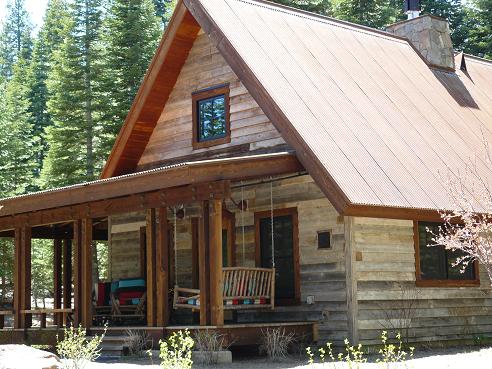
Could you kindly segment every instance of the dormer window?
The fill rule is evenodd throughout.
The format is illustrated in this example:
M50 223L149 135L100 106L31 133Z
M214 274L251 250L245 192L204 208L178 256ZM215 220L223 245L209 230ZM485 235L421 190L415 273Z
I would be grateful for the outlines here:
M198 91L192 94L193 110L193 149L199 149L222 144L230 142L229 102L229 85L221 85Z

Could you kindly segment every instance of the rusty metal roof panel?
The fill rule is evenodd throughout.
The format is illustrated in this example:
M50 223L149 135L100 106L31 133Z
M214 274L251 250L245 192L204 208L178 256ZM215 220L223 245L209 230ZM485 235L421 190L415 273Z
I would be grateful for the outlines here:
M482 177L492 180L492 171L480 151L483 131L486 138L492 139L492 78L492 68L490 63L470 57L467 74L460 71L454 73L430 69L406 40L377 31L259 1L247 0L199 0L206 11L288 119L290 124L352 203L385 206L435 209L450 208L442 176L450 171L453 176L463 172L470 159L478 152L477 167Z

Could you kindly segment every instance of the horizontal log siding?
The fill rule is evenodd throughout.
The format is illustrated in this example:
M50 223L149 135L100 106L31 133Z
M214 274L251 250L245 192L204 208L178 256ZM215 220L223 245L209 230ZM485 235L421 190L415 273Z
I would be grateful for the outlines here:
M492 333L492 297L486 273L481 267L481 287L442 288L415 287L415 263L413 229L413 221L364 218L354 218L354 241L358 255L356 263L358 309L358 328L361 342L366 344L377 343L382 330L400 326L404 333L407 326L409 339L414 342L457 340L467 340Z
M215 47L211 45L207 35L201 32L195 42L186 62L181 71L176 84L153 132L146 148L139 162L139 169L155 167L163 163L184 160L195 160L201 157L235 156L251 152L261 152L281 150L285 150L286 146L279 133L265 115L261 109ZM195 91L224 83L230 83L230 100L231 142L209 148L193 150L192 143L192 104L191 93Z
M273 201L275 209L297 207L298 214L301 290L301 304L297 306L277 306L274 311L238 312L238 322L273 321L299 321L312 320L320 322L319 327L320 339L341 343L348 333L347 328L345 265L343 256L344 240L344 227L343 220L322 193L309 175L273 182ZM241 212L228 202L228 209L235 212L236 224L236 265L254 266L255 262L254 212L270 210L270 185L266 183L244 189L244 197L248 202L249 209L244 214L245 235L244 252L244 262L243 254ZM322 230L331 230L333 244L332 249L317 250L317 232ZM241 200L241 190L237 189L231 194L236 203ZM306 305L306 299L310 295L315 296L315 305Z
M145 226L145 213L135 212L111 217L110 227L111 231L111 240L109 250L109 276L110 280L117 280L123 278L131 278L141 276L140 267L140 227Z

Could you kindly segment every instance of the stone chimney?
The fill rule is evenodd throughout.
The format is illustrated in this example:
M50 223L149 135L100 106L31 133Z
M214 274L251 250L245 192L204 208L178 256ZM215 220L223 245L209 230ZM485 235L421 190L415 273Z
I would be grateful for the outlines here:
M425 15L402 21L386 27L386 31L408 39L412 44L422 55L429 65L454 70L455 68L454 55L448 22L442 18L430 15Z

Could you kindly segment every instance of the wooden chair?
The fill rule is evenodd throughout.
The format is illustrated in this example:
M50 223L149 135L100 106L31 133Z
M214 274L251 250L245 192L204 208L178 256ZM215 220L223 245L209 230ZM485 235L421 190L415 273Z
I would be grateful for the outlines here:
M274 310L275 290L275 268L269 268L229 267L223 267L223 301L225 310L260 309L270 308ZM199 310L200 306L200 289L181 288L176 285L174 292L173 305L174 309L185 308Z
M116 299L115 295L111 293L111 317L113 320L136 319L141 319L145 318L146 295L146 291L140 299L138 305L121 305L118 299Z

